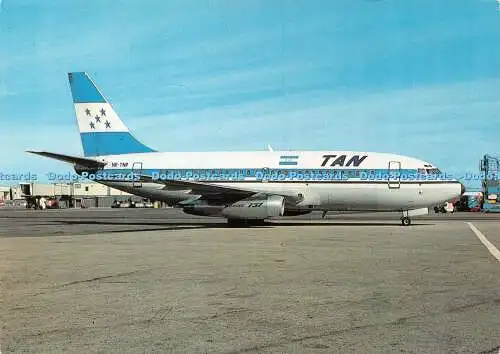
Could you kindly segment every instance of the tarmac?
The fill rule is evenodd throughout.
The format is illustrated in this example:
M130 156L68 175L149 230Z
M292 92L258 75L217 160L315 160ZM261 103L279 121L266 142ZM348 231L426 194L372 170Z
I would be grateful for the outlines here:
M0 353L20 352L41 353L331 353L500 353L500 259L495 258L495 249L500 249L500 215L475 213L433 214L414 218L411 227L401 227L398 213L332 213L322 220L320 214L283 218L258 227L246 228L227 228L224 219L189 216L176 209L85 209L81 210L0 210Z

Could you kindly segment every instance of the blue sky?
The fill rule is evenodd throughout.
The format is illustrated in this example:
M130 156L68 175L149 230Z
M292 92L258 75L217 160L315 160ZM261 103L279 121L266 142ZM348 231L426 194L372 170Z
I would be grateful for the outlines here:
M260 1L202 0L140 1L0 0L0 128L3 144L0 172L9 173L31 171L41 174L50 171L70 171L66 165L24 153L27 148L82 154L66 73L72 71L88 71L126 124L142 141L162 151L262 150L270 143L275 149L332 150L360 150L398 153L428 160L453 173L477 172L479 159L486 153L499 154L500 110L500 12L495 0L370 0Z

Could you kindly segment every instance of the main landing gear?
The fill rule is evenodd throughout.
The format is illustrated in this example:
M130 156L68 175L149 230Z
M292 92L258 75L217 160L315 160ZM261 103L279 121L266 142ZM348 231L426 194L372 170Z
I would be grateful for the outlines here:
M411 223L411 219L407 216L403 216L401 219L402 225L405 226L409 226Z

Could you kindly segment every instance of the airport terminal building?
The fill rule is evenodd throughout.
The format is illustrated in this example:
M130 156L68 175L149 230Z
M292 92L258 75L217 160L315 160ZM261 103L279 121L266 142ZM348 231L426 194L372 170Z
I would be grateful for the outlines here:
M7 207L21 207L26 205L26 202L35 201L40 198L52 200L56 200L59 208L67 208L110 207L115 203L125 201L142 202L143 198L97 183L56 183L48 184L23 182L16 185L0 187L0 206Z

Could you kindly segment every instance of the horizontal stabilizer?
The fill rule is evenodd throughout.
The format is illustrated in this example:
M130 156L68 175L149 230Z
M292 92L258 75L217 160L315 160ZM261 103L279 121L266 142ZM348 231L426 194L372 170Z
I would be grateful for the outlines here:
M82 157L78 157L56 153L54 153L43 151L26 151L26 152L42 156L47 157L65 162L79 165L84 167L93 168L100 168L106 165L106 162L98 161L94 159Z

